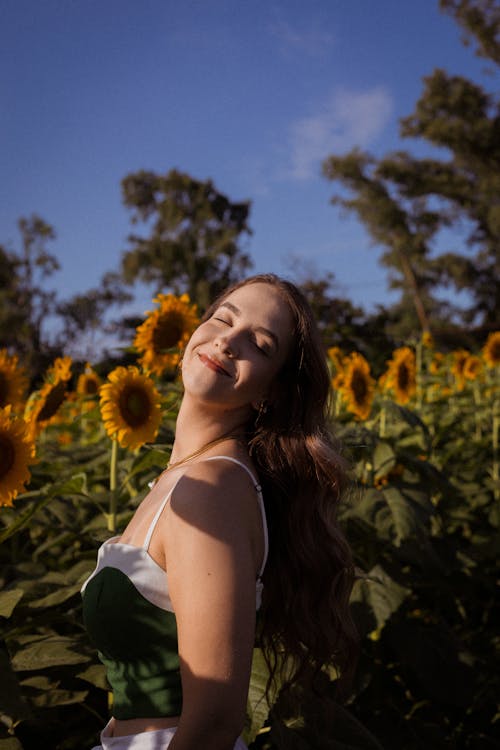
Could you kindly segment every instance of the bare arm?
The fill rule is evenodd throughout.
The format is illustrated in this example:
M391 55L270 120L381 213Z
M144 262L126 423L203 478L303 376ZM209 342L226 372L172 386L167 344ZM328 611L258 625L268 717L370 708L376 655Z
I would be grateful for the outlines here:
M241 470L218 462L208 462L194 466L179 484L172 497L167 519L168 538L167 561L169 589L177 620L183 694L183 708L178 728L170 746L172 750L231 750L243 727L255 630L255 580L259 562L256 558L256 536L259 532L255 490Z

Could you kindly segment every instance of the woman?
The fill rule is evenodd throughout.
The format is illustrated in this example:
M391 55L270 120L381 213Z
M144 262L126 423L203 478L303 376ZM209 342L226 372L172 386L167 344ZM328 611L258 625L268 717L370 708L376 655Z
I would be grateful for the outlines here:
M355 637L347 606L354 574L349 549L335 521L336 509L344 484L344 466L326 429L325 418L330 382L320 338L308 304L295 286L273 275L259 275L233 286L212 305L186 347L181 368L184 388L170 464L151 489L120 538L111 539L100 548L97 568L83 587L84 620L106 666L114 695L113 717L102 732L100 748L122 750L232 750L246 747L239 736L243 727L255 634L256 612L259 608L259 635L272 675L279 674L283 653L288 659L288 683L331 662L347 673Z

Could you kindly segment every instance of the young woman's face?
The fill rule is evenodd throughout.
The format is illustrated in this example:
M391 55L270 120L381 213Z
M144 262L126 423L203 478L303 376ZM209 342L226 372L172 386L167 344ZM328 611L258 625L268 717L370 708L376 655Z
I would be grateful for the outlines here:
M280 294L273 286L263 283L251 283L234 291L216 308L211 317L197 328L186 347L183 359L182 373L185 391L203 401L229 410L240 409L249 413L264 399L271 398L271 387L273 382L286 360L292 340L293 330L293 318L288 305Z

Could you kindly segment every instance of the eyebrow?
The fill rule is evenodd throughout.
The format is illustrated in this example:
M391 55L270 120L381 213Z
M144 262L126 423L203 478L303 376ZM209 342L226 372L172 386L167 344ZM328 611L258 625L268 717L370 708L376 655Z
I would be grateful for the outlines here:
M261 326L257 326L254 330L262 333L268 336L273 342L277 350L279 350L279 341L277 336L273 332L266 328ZM226 307L237 316L241 316L241 310L229 301L225 301L221 303L220 307Z

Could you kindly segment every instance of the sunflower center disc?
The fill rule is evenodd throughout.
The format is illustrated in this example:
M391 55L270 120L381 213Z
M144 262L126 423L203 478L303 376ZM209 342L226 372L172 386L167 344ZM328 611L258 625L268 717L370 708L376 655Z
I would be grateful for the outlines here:
M409 383L409 372L408 368L404 365L400 365L398 369L398 386L401 390L406 391L408 387Z
M152 338L153 342L153 346L155 353L159 354L178 345L182 337L183 331L182 319L177 314L169 312L170 313L160 316L154 329Z
M15 449L10 439L7 437L0 435L0 480L6 476L14 464L15 458Z
M367 384L366 379L360 371L355 371L353 375L352 382L352 390L354 394L356 402L359 404L364 404L365 399L367 395Z
M44 421L49 419L56 414L57 411L64 400L66 390L66 386L65 382L61 381L54 385L46 397L45 403L38 415L37 421Z
M8 382L6 377L4 373L0 372L0 408L3 408L7 404L8 388Z
M140 388L129 387L120 395L119 402L119 406L122 418L128 426L137 427L147 422L150 414L150 403L146 393Z
M85 381L84 390L86 395L92 395L96 394L98 390L98 386L96 381L94 378L90 377L86 377Z

